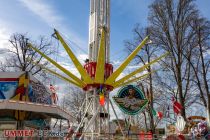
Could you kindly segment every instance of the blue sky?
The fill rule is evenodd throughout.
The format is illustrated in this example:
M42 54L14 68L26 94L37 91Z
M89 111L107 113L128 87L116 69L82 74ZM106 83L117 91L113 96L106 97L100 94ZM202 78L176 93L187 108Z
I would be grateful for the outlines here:
M0 10L0 27L2 27L7 34L5 35L4 39L12 33L16 32L27 33L35 39L40 35L46 35L48 38L53 32L53 28L56 28L67 37L72 41L82 48L87 52L88 33L89 7L89 0L62 0L58 1L54 0L48 1L50 0L9 0L5 1L1 0L0 3L2 7ZM120 55L116 57L116 52L120 51L121 55L124 54L123 40L131 37L131 31L134 25L139 21L142 25L146 25L146 14L148 10L147 6L151 3L150 0L143 0L142 4L139 0L132 0L132 2L124 0L112 0L111 3L111 52L112 59L119 59Z
M89 6L89 0L23 0L0 0L0 6L1 4L0 13L0 48L5 47L6 40L11 34L16 32L25 33L27 32L33 39L37 39L38 35L44 35L50 38L50 36L53 32L53 28L56 28L71 41L75 43L82 48L83 52L72 44L73 49L82 53L87 52L88 32ZM125 53L123 43L124 40L132 38L132 30L135 24L138 23L143 26L147 25L148 6L154 1L152 0L111 0L111 60L114 61L119 59L123 60ZM204 0L197 0L198 7L201 11L202 15L210 19L209 10L210 1Z
M22 0L0 0L0 50L8 47L8 39L10 35L17 32L20 33L27 33L35 41L40 35L44 35L50 39L54 28L58 29L62 34L70 45L72 49L77 55L82 62L86 57L87 59L88 45L89 0ZM133 35L132 30L137 22L142 26L146 26L147 24L148 6L155 0L111 0L111 58L111 62L122 62L127 55L124 49L123 41L127 39L131 39ZM210 7L209 9L210 1L208 0L197 0L196 3L203 16L210 19ZM60 52L61 54L58 58L62 55L60 59L61 63L67 66L70 70L75 70L67 59L63 59L63 57L68 57L65 52L63 54L61 45L59 45ZM57 43L54 43L51 48L53 49L57 47ZM0 60L5 56L0 54Z
M88 50L88 40L89 6L89 0L0 0L0 50L8 47L8 43L7 41L11 34L16 33L27 33L35 41L40 35L44 35L50 39L54 28L58 29L65 37L70 44L74 52L76 52L79 58L84 60L87 54ZM143 26L147 25L148 6L155 0L111 0L111 57L111 62L122 61L127 55L124 50L123 41L132 38L132 30L137 22L138 23ZM203 16L210 19L210 0L197 0L196 3ZM4 56L0 52L0 60L2 60ZM68 68L74 70L71 65L68 65ZM66 64L61 57L62 64ZM78 46L81 48L83 49L79 49ZM62 56L66 56L62 54Z

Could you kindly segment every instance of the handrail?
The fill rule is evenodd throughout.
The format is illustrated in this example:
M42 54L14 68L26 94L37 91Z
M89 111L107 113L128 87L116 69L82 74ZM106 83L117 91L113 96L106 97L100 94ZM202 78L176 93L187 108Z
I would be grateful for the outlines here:
M62 112L66 115L70 116L70 118L77 119L67 111L62 108L61 107L57 105L45 104L38 103L25 101L20 101L12 100L4 99L2 100L1 98L0 103L0 105L3 104L5 105L1 107L6 108L6 106L5 106L7 103L12 104L17 104L24 105L25 103L26 107L29 106L42 107L56 109L58 110L56 111L58 115L58 111L62 111L61 114ZM22 110L21 108L20 110ZM17 109L17 106L16 107Z

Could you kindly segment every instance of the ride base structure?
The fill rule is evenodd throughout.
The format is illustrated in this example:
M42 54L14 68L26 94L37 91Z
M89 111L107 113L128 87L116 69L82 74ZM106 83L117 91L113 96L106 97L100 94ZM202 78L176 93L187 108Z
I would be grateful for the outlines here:
M4 130L23 130L27 129L34 130L39 130L50 129L51 118L54 118L67 120L74 121L76 120L72 115L56 105L52 104L51 95L50 90L28 72L0 72L0 139L2 139L3 134ZM34 133L33 137L37 137L37 133Z
M84 101L80 111L82 115L80 122L76 124L77 128L71 137L75 138L76 134L81 131L81 135L79 139L109 139L110 130L109 125L110 115L110 107L112 108L117 119L117 114L114 109L112 102L109 98L109 94L112 90L117 88L139 80L146 77L151 74L155 72L155 71L138 76L136 75L143 71L149 66L157 62L168 55L168 53L166 53L141 67L140 67L127 75L117 80L119 76L136 55L147 42L150 41L149 36L145 37L143 40L134 50L122 63L117 69L113 70L113 67L109 60L110 50L110 0L90 0L90 10L89 33L89 58L86 62L84 67L80 62L60 34L55 28L54 32L54 36L59 40L62 45L78 71L81 77L80 79L73 73L62 66L39 50L34 47L29 42L28 46L37 52L53 65L67 75L69 77L63 76L63 75L41 65L38 65L50 73L55 75L60 78L78 87L83 89L86 93L86 97ZM121 131L123 136L123 131Z

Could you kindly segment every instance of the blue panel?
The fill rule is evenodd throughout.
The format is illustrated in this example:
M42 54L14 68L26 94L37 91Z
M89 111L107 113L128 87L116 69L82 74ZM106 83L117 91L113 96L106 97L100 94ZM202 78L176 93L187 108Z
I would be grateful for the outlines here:
M0 90L0 99L6 99L6 98L2 92Z
M14 96L15 91L18 85L18 82L16 81L8 81L10 82L6 81L2 81L4 82L0 82L0 99L9 99L13 96Z

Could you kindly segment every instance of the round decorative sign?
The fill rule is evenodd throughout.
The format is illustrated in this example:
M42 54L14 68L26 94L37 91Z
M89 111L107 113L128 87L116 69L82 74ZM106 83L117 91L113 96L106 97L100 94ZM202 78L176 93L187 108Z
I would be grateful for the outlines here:
M135 86L133 85L128 85L120 89L116 97L115 95L113 98L115 102L118 106L120 109L120 110L129 115L135 115L139 113L145 106L148 102L147 98L146 100L141 90Z

